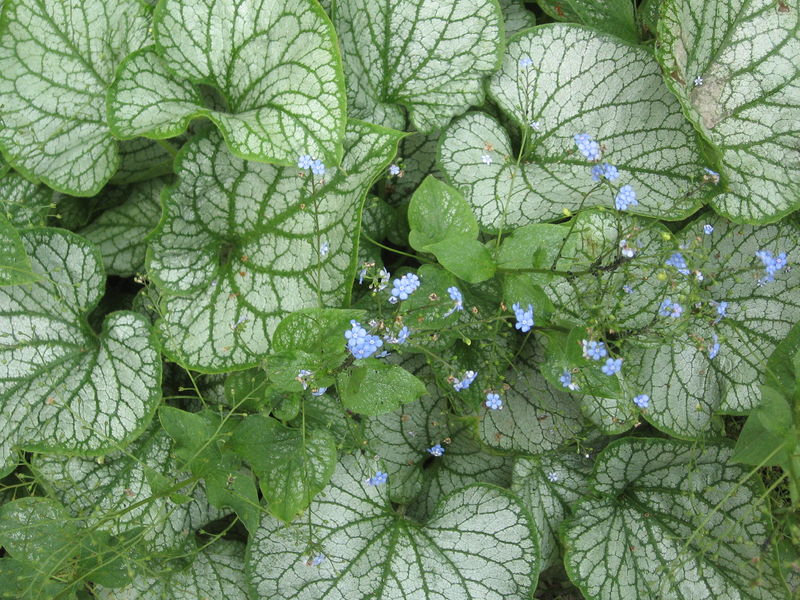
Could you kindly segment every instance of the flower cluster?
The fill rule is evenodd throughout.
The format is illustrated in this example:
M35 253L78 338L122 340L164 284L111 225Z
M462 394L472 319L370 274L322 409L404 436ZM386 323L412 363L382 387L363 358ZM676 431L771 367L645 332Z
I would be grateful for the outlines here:
M453 379L452 385L455 391L460 391L468 388L473 382L477 376L477 371L468 370L467 372L466 370L462 379Z
M378 471L366 481L367 485L374 486L382 485L386 483L388 479L388 474L382 471Z
M626 184L621 187L615 197L615 206L617 210L626 210L631 206L638 205L635 189L631 186Z
M607 351L605 345L602 341L588 340L585 339L581 341L584 358L595 360L599 360L607 355Z
M303 169L311 169L312 173L315 175L321 176L325 174L326 168L321 160L312 158L312 156L305 154L307 155L302 155L298 158L297 167Z
M364 327L355 320L351 320L351 329L346 331L344 335L347 341L347 348L356 359L368 358L377 351L377 349L383 345L381 338L376 335L368 334Z
M440 457L444 455L445 449L438 443L431 447L427 449L428 453L435 457Z
M765 276L758 281L759 285L774 281L775 279L774 275L779 271L785 268L787 264L787 255L784 251L774 258L773 254L767 250L759 250L754 254L762 261L765 271Z
M413 273L407 273L398 279L394 279L389 301L394 304L400 300L406 300L409 296L411 294L418 289L420 285L420 281L417 275Z
M677 318L681 316L684 310L682 306L678 303L673 301L669 298L665 298L662 302L659 308L659 316L667 316L673 318Z
M592 179L593 181L598 182L603 178L609 181L614 181L620 176L617 167L606 162L607 163L598 164L593 167L591 171Z
M464 311L463 302L463 296L460 290L454 286L450 286L447 290L449 297L454 301L454 305L443 317L447 317L457 311Z
M680 252L676 252L670 256L670 258L665 261L665 265L673 267L681 274L685 275L689 275L690 271L689 270L685 259Z
M594 161L599 161L601 157L601 149L599 143L595 141L586 133L574 134L574 140L576 145L581 153L587 160Z

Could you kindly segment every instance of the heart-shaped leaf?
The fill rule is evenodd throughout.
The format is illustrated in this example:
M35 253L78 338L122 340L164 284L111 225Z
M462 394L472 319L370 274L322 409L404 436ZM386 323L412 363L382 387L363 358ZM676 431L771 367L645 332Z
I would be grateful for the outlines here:
M501 36L502 16L495 0L409 0L399 3L389 0L336 0L332 17L342 47L344 67L348 88L348 110L351 116L396 129L406 130L404 107L416 131L427 132L443 127L455 115L483 100L482 78L496 68L502 48Z
M86 325L86 316L102 296L105 280L101 260L96 248L79 236L62 230L41 228L24 231L21 236L34 271L41 279L33 284L0 287L0 464L8 464L14 448L95 455L128 443L146 427L160 398L161 360L147 320L139 314L121 311L108 314L99 336Z
M619 167L619 184L633 185L640 203L630 211L668 219L682 219L695 211L709 194L708 187L699 185L704 164L698 151L695 132L683 116L680 105L663 82L658 66L647 50L577 25L551 24L530 29L510 40L501 69L490 79L489 94L521 130L523 150L519 161L507 132L495 118L482 113L470 113L454 121L442 134L439 152L439 165L451 182L465 194L483 228L490 231L563 217L563 209L575 210L595 205L613 205L614 194L605 186L592 181L591 164L576 151L574 135L586 132L604 146L603 159Z
M319 5L312 0L270 2L263 0L205 0L199 3L187 0L166 0L157 6L154 18L155 45L134 54L123 63L109 92L109 121L114 134L126 139L141 135L157 139L180 135L194 118L207 117L219 127L232 153L243 158L293 166L300 155L310 155L330 165L340 164L346 117L344 84L341 61L333 28ZM208 107L198 84L212 85L221 95L223 106Z
M316 543L311 549L307 544L308 522L287 527L271 517L265 517L257 534L250 539L247 562L248 575L259 599L327 600L346 597L403 598L407 600L424 600L437 597L454 599L519 600L530 597L535 585L539 564L536 534L528 514L514 497L494 486L475 484L458 490L443 498L428 521L420 524L394 512L382 486L370 486L364 481L373 475L374 462L347 456L339 464L325 495L317 497L308 512ZM310 549L322 559L318 566L308 559Z
M91 196L97 193L115 172L120 162L118 144L113 138L106 121L106 90L120 61L145 43L150 25L147 9L137 0L64 2L45 0L34 2L13 0L5 3L0 41L0 144L13 166L19 171L60 191L74 195Z
M165 183L160 179L151 179L127 188L108 191L111 196L124 198L124 202L107 210L88 226L80 231L82 235L97 245L103 257L104 266L109 274L127 277L143 271L146 249L145 236L157 226L161 216L160 193Z
M597 457L593 486L597 493L574 506L574 517L567 521L563 530L566 570L588 600L621 600L631 598L716 598L774 600L785 598L785 591L762 559L762 549L769 542L769 524L757 508L761 491L739 466L729 464L731 450L725 446L709 445L702 447L674 440L625 438L611 444Z
M539 4L545 13L556 20L580 23L601 31L613 34L627 41L637 43L639 38L634 18L634 3L630 0L537 0Z
M795 157L800 141L800 13L797 6L786 2L735 0L708 3L703 0L665 0L658 26L659 42L657 56L667 76L666 82L684 106L688 116L702 133L717 148L722 191L712 201L716 210L739 223L772 222L800 207L800 165Z
M165 192L165 213L154 235L147 268L164 297L164 319L159 323L166 353L178 361L199 370L218 371L255 365L269 349L269 337L280 320L294 310L320 305L337 306L347 297L354 276L361 207L366 191L396 151L399 133L352 120L348 127L342 168L331 168L323 181L296 169L240 160L228 153L220 135L215 132L193 139L182 149L176 161L177 183Z

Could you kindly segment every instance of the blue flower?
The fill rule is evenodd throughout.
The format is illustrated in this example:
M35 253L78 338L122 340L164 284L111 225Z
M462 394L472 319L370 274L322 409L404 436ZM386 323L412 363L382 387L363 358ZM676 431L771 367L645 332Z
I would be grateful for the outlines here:
M312 166L313 158L309 155L302 155L298 157L297 167L303 169L308 169Z
M693 82L694 84L694 86L698 87L703 85L704 81L702 77L698 75L699 76L696 76Z
M584 358L588 358L594 360L599 360L607 355L607 351L604 342L599 341L583 339L581 343L582 345Z
M312 396L321 396L327 391L327 387L321 387L313 389L312 390L311 392Z
M401 170L399 166L395 164L392 164L388 169L389 174L393 176L396 176L400 174Z
M636 193L633 187L629 185L623 185L615 196L615 206L617 210L626 210L631 206L638 205L638 202L636 198Z
M633 401L635 405L642 409L646 409L649 407L650 397L646 394L641 394L634 397Z
M763 285L765 283L774 281L774 274L786 267L787 261L787 255L784 251L775 258L769 250L758 250L755 254L762 262L765 268L766 275L758 281L759 285Z
M526 68L531 66L533 62L531 58L529 57L524 57L519 60L519 65L525 68Z
M393 281L393 286L391 293L390 302L395 303L399 300L406 300L420 285L420 281L417 275L412 273L407 273L400 278Z
M369 478L366 483L371 486L376 486L381 485L386 483L388 479L388 474L381 471L377 471L376 474Z
M461 292L456 286L452 286L447 289L449 296L455 303L453 307L443 316L448 317L456 311L459 310L463 310L463 297Z
M598 182L603 178L607 179L609 181L614 181L619 177L619 173L617 167L608 163L601 163L603 164L598 164L592 167L591 173L593 181Z
M524 333L530 331L534 324L534 316L532 303L527 305L527 310L522 310L518 302L512 306L517 321L515 325L516 329L517 329Z
M717 185L720 181L720 175L719 173L708 168L704 168L705 173L704 178L705 181L710 182Z
M445 449L438 443L427 450L428 453L435 457L441 457L445 453Z
M311 169L313 174L318 175L324 175L326 171L326 168L323 163L319 159L315 159L311 164Z
M633 288L629 285L625 284L627 285L623 285L622 289L626 294L630 294L634 292L634 288Z
M727 316L727 309L729 304L727 301L723 301L716 304L717 317L714 321L715 324L719 322L723 318Z
M328 242L326 241L320 245L320 249L319 252L321 257L323 257L327 256L330 250L330 246Z
M670 258L665 261L665 265L675 267L680 274L687 275L690 273L686 262L684 258L680 252L675 252L677 253L672 254Z
M592 161L598 161L601 157L601 152L600 145L595 141L586 133L579 134L574 134L574 140L578 149L585 158Z
M541 127L541 123L539 121L533 120L531 121L530 121L529 125L533 130L538 131L539 131Z
M560 376L559 379L563 387L567 388L573 391L579 389L578 384L572 381L572 375L570 371L565 369Z
M325 555L320 553L309 559L306 563L307 566L319 566L325 559Z
M485 403L488 409L495 410L502 409L503 405L503 402L498 393L486 393L486 401Z
M602 372L607 375L612 375L620 371L623 360L622 358L615 359L613 358L608 358L605 363L601 368Z
M384 337L385 341L392 344L404 344L408 339L410 335L410 331L407 326L403 326L397 334L396 336L392 335L388 335Z
M360 359L367 358L376 352L378 348L382 346L383 342L378 336L368 334L361 324L354 320L351 320L351 329L345 332L345 337L347 340L347 345L349 350L356 359Z
M659 316L668 316L672 318L677 318L681 316L683 312L683 307L676 302L672 302L670 298L665 298L662 302L659 309Z
M708 352L709 359L714 359L717 355L720 349L720 345L717 334L712 334L713 338L713 343Z
M703 230L706 235L710 235L714 232L714 227L710 224L706 224L703 226Z
M305 369L301 369L298 374L295 378L298 382L300 382L304 390L308 388L308 382L313 376L313 372Z
M548 480L548 481L553 482L553 483L558 481L559 479L558 474L555 472L549 472L547 476Z
M462 379L453 381L453 386L454 390L459 391L466 389L470 386L475 379L477 375L477 371L468 370L467 372L466 370Z
M487 154L482 154L481 159L482 163L486 165L491 165L493 161L491 155Z

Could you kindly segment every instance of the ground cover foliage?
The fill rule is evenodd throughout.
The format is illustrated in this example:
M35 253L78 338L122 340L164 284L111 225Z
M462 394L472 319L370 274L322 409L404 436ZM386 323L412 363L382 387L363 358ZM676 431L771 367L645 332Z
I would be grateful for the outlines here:
M790 599L800 588L800 245L800 5L794 0L182 0L4 0L0 22L0 599L481 600Z

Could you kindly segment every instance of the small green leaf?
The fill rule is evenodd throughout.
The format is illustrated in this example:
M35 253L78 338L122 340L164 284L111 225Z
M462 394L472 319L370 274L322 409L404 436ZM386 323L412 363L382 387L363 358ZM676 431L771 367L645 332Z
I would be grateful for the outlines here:
M136 313L121 311L108 314L99 335L87 327L86 318L102 296L105 278L99 254L94 246L79 236L62 230L42 228L23 231L21 237L34 271L42 279L32 284L0 287L0 458L0 464L9 464L13 448L95 455L127 444L145 429L160 398L161 360L147 319Z
M287 428L275 419L258 415L251 415L243 420L241 424L233 431L230 448L247 461L260 480L260 486L268 505L270 513L288 524L308 506L316 494L326 486L334 471L337 457L336 443L332 435L326 430L308 430Z
M473 236L457 235L426 246L427 250L436 256L441 265L461 279L470 283L478 283L491 278L495 272L495 263L488 249Z
M638 33L634 20L634 3L630 0L538 0L538 3L546 14L554 19L561 21L569 21L583 24L603 32L613 34L627 41L634 43L639 41Z
M426 392L425 385L413 375L398 365L384 363L376 359L365 359L355 366L340 374L337 379L337 390L345 408L357 413L370 416L393 411L402 405L416 400Z
M478 234L478 225L470 207L457 189L429 175L420 185L412 196L408 209L408 219L410 228L409 244L418 251L428 251L429 246L455 236L463 236L475 239Z
M321 553L325 559L317 566L310 566L307 539L308 523L298 523L288 527L268 516L263 518L258 533L249 540L247 571L257 597L275 600L327 600L362 597L426 600L431 598L503 600L523 600L531 597L539 570L538 542L534 525L516 498L499 488L485 484L474 484L456 491L442 499L428 521L421 524L395 512L385 494L385 486L369 486L364 482L375 473L375 464L356 457L346 457L339 464L326 494L317 497L309 509L309 519L317 541L312 556Z
M597 494L574 505L574 515L563 527L566 571L587 600L643 598L716 598L775 600L785 598L785 589L765 563L762 551L771 540L768 520L759 510L754 510L763 491L741 467L730 464L731 449L709 443L703 446L674 440L625 438L612 443L598 456L593 486Z
M310 0L277 3L260 0L233 2L218 0L165 0L156 7L153 27L156 45L133 54L120 65L116 78L109 91L109 121L113 132L122 139L143 136L159 139L182 134L192 119L205 116L219 127L230 150L241 158L294 166L299 156L308 154L331 166L340 164L346 119L344 82L340 55L331 23L317 3ZM225 105L211 108L203 100L199 84L214 86ZM197 35L212 28L213 35Z
M702 0L664 0L658 27L659 40L656 55L666 75L665 81L681 102L688 116L698 129L716 147L722 180L720 194L711 201L718 212L737 222L754 223L772 222L800 207L800 164L794 159L800 139L800 121L798 117L800 90L800 20L796 4L770 1L728 0L719 3Z
M131 52L144 45L150 24L146 8L135 0L90 0L74 3L45 0L33 2L13 0L5 2L0 44L0 143L12 165L21 173L65 193L81 196L93 196L114 174L120 162L118 143L113 139L106 122L106 90L120 61Z
M244 546L240 543L222 539L194 555L189 567L185 570L176 570L157 578L139 576L129 585L120 589L111 589L98 586L94 590L97 600L197 600L201 599L226 600L251 600L244 572Z
M107 192L112 196L125 198L123 203L107 210L88 226L81 230L80 234L96 244L102 255L106 270L109 274L129 277L144 270L146 244L144 239L157 225L161 216L160 194L164 183L161 179L153 179L123 189Z
M342 47L348 99L348 111L354 117L397 129L407 130L403 108L407 110L411 122L417 131L428 132L446 125L450 118L483 100L482 78L496 68L502 48L502 16L495 0L410 0L401 4L390 0L336 0L331 16Z
M21 238L17 230L7 219L4 214L0 213L0 286L25 284L37 281L41 277L32 271L32 267Z
M350 321L364 319L365 311L325 308L299 309L286 316L276 328L272 342L275 352L298 350L325 356L330 354L332 361L340 357L344 358L345 339L344 332L350 328Z

